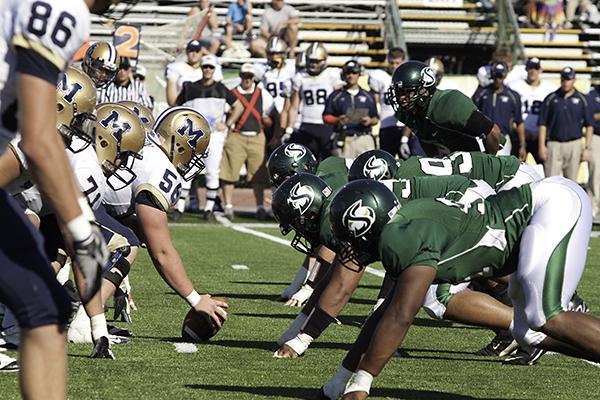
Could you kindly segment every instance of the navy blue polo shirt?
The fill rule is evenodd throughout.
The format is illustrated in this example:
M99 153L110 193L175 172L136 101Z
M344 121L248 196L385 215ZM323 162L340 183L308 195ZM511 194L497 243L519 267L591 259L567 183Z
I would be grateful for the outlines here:
M378 117L378 112L374 96L369 92L359 87L358 92L353 96L346 88L338 89L331 93L327 100L323 115L332 115L338 117L341 115L351 115L353 109L357 110L364 109L366 113L369 117ZM371 126L364 126L358 121L345 126L342 132L346 135L365 134L371 133L372 129Z
M593 115L600 112L600 84L591 89L587 96L589 107L590 105L590 111L592 115L592 121L594 129L594 135L600 135L600 121L596 121L593 117Z
M565 98L564 94L560 88L558 90L548 95L543 101L538 121L538 126L542 125L547 127L547 141L553 141L564 142L578 139L583 137L582 128L592 125L593 120L590 107L586 98L583 94L576 90L573 95Z
M482 90L478 97L474 99L475 103L481 112L492 120L500 128L502 135L509 135L513 129L513 123L518 124L523 123L520 95L506 86L498 94L492 86L488 86Z

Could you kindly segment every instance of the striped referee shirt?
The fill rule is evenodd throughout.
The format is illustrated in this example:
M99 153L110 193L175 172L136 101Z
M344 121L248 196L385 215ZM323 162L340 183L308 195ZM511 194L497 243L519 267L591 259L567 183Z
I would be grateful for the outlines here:
M153 103L145 87L144 82L137 80L130 80L127 84L123 86L118 85L115 81L112 82L106 86L97 90L97 100L98 104L110 102L133 101L151 109L153 108Z

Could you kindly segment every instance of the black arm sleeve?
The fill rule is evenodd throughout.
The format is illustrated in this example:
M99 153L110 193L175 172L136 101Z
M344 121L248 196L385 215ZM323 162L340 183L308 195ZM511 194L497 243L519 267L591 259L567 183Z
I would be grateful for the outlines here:
M144 191L139 192L135 198L135 203L137 204L141 204L158 209L159 210L164 211L158 200L152 194L152 193L146 190L142 190Z
M17 60L16 69L20 73L34 76L47 81L53 85L57 85L59 75L61 71L52 63L34 51L33 50L20 47L16 47Z
M478 110L472 112L466 124L464 130L465 133L471 136L485 138L493 128L494 122L485 115Z

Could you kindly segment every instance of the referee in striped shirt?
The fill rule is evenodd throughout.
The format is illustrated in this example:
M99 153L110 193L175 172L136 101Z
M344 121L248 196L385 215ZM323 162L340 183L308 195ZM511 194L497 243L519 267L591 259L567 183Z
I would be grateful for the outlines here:
M151 109L153 108L153 102L146 89L143 81L133 79L130 60L126 57L121 57L119 69L114 80L104 87L98 89L97 96L98 104L109 102L132 101L136 102Z

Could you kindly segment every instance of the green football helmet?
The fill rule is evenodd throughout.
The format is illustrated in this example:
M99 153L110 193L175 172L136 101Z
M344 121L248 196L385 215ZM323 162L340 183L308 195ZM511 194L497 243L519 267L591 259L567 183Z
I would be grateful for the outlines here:
M336 249L343 265L351 261L362 267L379 259L378 248L379 238L383 228L399 209L400 205L395 195L382 183L372 180L358 180L346 184L331 201L329 218L333 234L337 243Z
M390 104L396 113L400 111L408 112L412 110L416 107L422 109L426 107L436 88L436 75L433 69L424 63L419 61L407 61L399 66L395 71L392 77L392 82L388 90Z
M290 143L279 146L271 155L268 160L267 165L271 180L273 186L277 187L283 183L287 178L298 173L306 173L315 174L318 166L318 162L313 154L307 147L300 144Z
M320 178L311 174L299 173L284 181L273 194L272 203L272 208L275 218L279 223L282 234L286 235L294 229L295 234L291 244L294 249L309 255L313 254L313 249L319 244L320 222L322 209L325 202L332 194L332 189Z
M372 179L378 181L388 179L393 179L400 165L400 163L387 151L375 149L377 150L370 150L359 155L353 162L349 170L348 176L348 180L352 181L360 179Z

